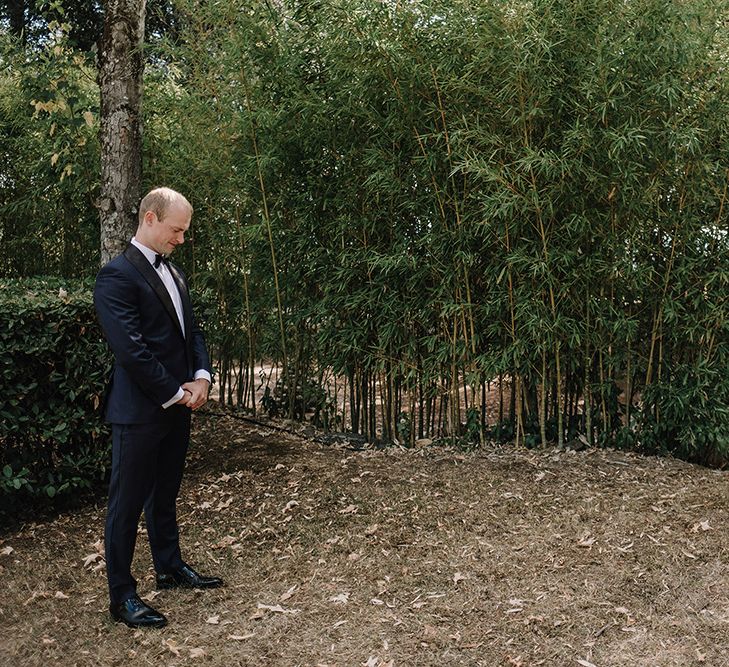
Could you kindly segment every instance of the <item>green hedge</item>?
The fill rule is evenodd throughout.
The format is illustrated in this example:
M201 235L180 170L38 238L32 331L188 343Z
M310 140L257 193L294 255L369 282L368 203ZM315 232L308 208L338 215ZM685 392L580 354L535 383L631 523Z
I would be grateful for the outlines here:
M8 509L30 498L49 498L74 495L103 481L110 461L110 438L101 413L101 404L112 361L94 314L91 283L50 278L0 280L0 371L2 379L0 395L0 509Z

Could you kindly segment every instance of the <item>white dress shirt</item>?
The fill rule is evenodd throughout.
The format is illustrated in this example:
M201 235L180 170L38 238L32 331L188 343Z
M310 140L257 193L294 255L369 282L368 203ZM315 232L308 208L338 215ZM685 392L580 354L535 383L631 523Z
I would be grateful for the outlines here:
M157 253L153 250L145 246L136 240L136 238L132 238L131 242L148 260L160 277L170 296L176 312L183 335L186 335L184 323L183 308L180 293L169 268L164 262L160 262L159 266L155 268L154 264ZM181 386L176 394L161 406L165 409L177 403L184 395L184 391ZM211 375L206 369L197 369L194 375L195 380L202 378L211 383Z

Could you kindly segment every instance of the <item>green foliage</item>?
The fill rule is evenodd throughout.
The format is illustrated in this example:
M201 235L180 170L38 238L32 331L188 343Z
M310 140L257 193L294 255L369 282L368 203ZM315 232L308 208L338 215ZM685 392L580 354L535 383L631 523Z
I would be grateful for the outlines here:
M494 431L512 434L529 446L586 432L593 441L663 449L698 460L727 455L725 441L704 435L708 448L695 447L699 434L669 425L670 414L701 430L707 414L701 404L673 392L704 362L711 370L704 381L718 382L726 345L728 95L726 3L647 1L627 4L604 0L517 2L423 2L392 6L368 0L349 0L336 6L290 1L274 12L268 3L200 5L182 0L176 6L184 27L181 41L159 48L160 67L148 72L147 146L150 178L196 193L197 227L187 260L221 303L211 335L223 364L222 383L253 377L252 358L280 359L284 384L311 368L326 368L347 380L351 428L390 439L402 437L401 413L408 407L408 439L437 433L477 444ZM479 389L498 376L512 379L514 390L506 416L484 409ZM712 425L725 432L726 413L714 410ZM236 394L246 404L248 390Z
M9 495L9 501L19 502L28 496L54 498L90 488L103 480L110 454L108 431L102 420L100 405L110 371L110 358L96 321L89 283L56 279L0 280L0 364L3 390L0 407L0 495Z
M491 437L531 445L585 436L590 443L672 452L697 461L721 463L728 457L724 380L729 343L727 291L729 276L729 49L727 1L591 0L425 0L400 4L371 0L202 3L176 0L174 31L157 37L149 50L145 78L145 178L148 186L163 183L189 194L196 211L192 236L179 253L197 293L204 293L206 330L219 370L221 400L253 408L261 359L279 364L279 382L266 403L291 417L311 410L296 403L302 379L318 387L310 406L324 397L324 377L338 379L338 398L348 400L329 421L380 439L443 438L475 447ZM95 111L88 96L63 109L55 89L89 91L72 68L74 52L62 50L57 63L49 57L12 61L4 54L0 93L7 178L0 179L4 274L33 273L42 256L55 273L84 273L75 260L97 251L90 223L96 178L82 179L75 165L61 181L66 162L81 164L98 149L72 143L90 129L74 125L72 109ZM30 159L12 163L26 141Z
M0 278L43 274L71 276L93 275L97 261L99 238L98 214L94 206L99 182L98 112L99 102L93 56L73 49L66 38L66 26L54 24L51 38L36 50L27 53L6 35L0 34L0 238L4 250L0 258Z
M2 476L0 476L0 495L14 493L23 489L32 489L29 479L30 472L25 466L16 471L11 465L6 464L2 470Z
M84 52L90 52L96 49L101 38L103 29L103 3L99 0L7 0L0 3L0 20L10 23L10 6L18 1L24 9L24 19L22 28L24 45L30 50L42 48L59 23L65 22L69 41L74 47ZM145 26L147 38L153 40L164 34L176 35L177 20L171 0L146 0L146 11ZM19 33L22 26L12 26Z
M642 433L643 448L661 453L669 451L683 458L703 461L719 465L729 452L729 379L726 372L701 362L695 365L689 364L675 369L670 378L654 384L647 388L644 397L645 418Z

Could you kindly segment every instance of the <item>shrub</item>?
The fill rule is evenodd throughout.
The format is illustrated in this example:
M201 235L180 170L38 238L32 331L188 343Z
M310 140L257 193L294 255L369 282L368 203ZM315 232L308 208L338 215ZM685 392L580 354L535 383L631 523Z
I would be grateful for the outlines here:
M642 448L650 453L672 453L689 461L718 466L729 462L729 380L724 369L704 363L682 365L677 368L669 380L654 384L646 390L644 397Z
M110 457L110 441L100 408L111 365L111 358L95 318L90 282L45 279L0 280L0 373L2 388L0 395L0 495L6 508L29 497L53 498L57 496L69 496L103 481Z

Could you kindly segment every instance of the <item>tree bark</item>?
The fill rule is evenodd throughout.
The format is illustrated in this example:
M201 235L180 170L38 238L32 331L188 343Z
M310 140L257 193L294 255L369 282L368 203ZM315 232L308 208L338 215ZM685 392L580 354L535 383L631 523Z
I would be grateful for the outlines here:
M145 0L105 0L104 29L101 43L99 77L101 100L100 133L101 155L101 194L99 200L101 235L101 263L105 263L123 251L137 226L137 208L140 197L142 165L142 118L141 114L145 9Z

